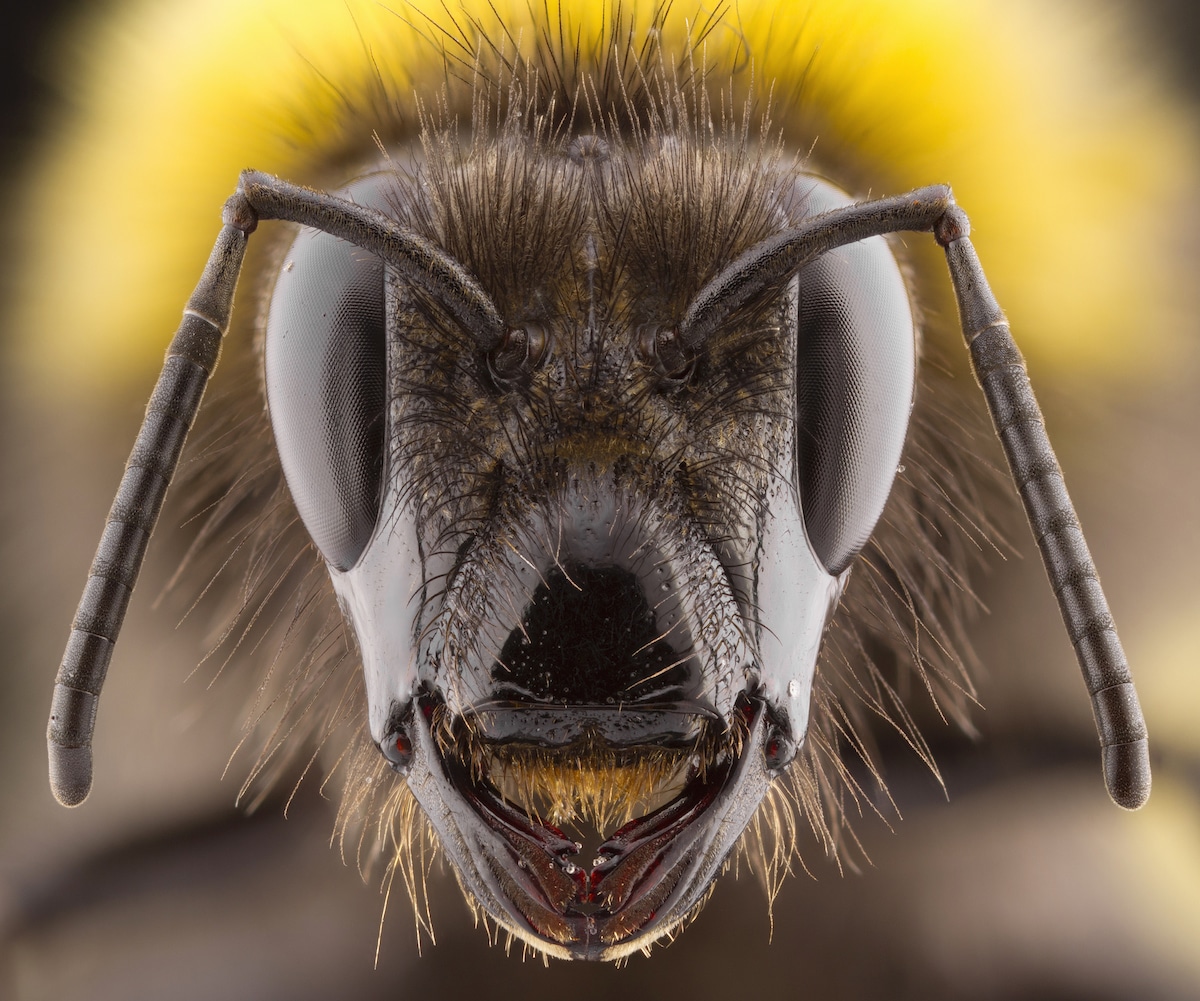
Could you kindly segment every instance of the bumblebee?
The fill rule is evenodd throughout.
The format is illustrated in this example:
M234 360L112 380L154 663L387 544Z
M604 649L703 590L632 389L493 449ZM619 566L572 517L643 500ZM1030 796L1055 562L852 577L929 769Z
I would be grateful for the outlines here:
M897 694L910 676L959 716L971 691L955 648L967 567L957 523L974 517L969 468L941 433L937 392L913 387L923 319L922 257L879 238L901 230L931 230L946 250L973 356L1093 694L1114 798L1136 807L1148 792L1144 729L1117 639L1019 360L947 188L859 202L845 190L904 189L910 163L856 176L873 144L891 142L848 114L855 89L818 83L847 38L887 38L876 12L815 5L803 20L759 6L692 16L667 8L420 11L313 15L349 24L353 38L291 43L294 71L307 89L285 99L278 136L309 139L302 167L267 157L279 177L245 172L163 373L76 620L51 716L52 783L67 803L87 795L95 701L145 545L224 329L247 235L272 217L304 224L248 264L265 306L241 324L259 331L263 389L247 390L190 475L205 516L189 567L216 560L242 593L229 634L248 637L291 596L278 655L292 667L267 681L273 732L254 774L266 783L309 745L327 746L342 772L341 837L359 835L415 888L414 847L428 821L482 917L553 956L617 959L672 934L698 910L747 828L749 857L772 877L786 870L801 817L833 851L856 786L845 755L874 764L858 727L874 712L923 745ZM566 825L592 826L596 860L585 865ZM212 548L219 535L241 539L234 562ZM888 61L859 46L867 77ZM238 449L212 446L256 423Z

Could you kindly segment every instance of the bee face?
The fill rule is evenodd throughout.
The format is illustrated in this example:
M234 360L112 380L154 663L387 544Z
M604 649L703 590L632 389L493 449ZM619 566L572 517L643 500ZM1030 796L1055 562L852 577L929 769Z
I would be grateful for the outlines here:
M270 438L270 470L323 566L312 607L341 610L356 657L326 652L302 623L283 732L328 736L345 716L355 723L341 830L360 823L407 847L396 829L419 803L469 896L488 918L552 955L615 959L674 932L700 905L762 803L779 804L781 785L826 834L837 822L841 740L858 745L847 693L886 685L875 662L897 656L932 689L959 671L940 612L964 575L962 555L943 540L970 490L939 459L954 448L930 428L935 403L914 393L917 337L908 268L878 236L762 277L813 219L851 202L765 127L720 107L703 73L677 75L700 51L621 26L608 38L618 53L654 53L615 83L606 57L568 46L526 61L479 42L470 82L441 79L420 116L387 136L384 157L325 178L341 197L378 212L408 248L392 258L335 229L333 202L316 195L317 215L270 263L252 265L271 292L261 327L263 385L242 404ZM254 495L241 472L201 463L201 475L231 486L201 540L241 524L263 550L279 522L244 513ZM226 264L253 228L236 210L194 316L215 317ZM1037 478L1050 470L1042 450L1020 475L1037 502L1059 497ZM999 325L980 299L965 295L969 338ZM100 598L86 599L89 615L78 631L111 642ZM1033 413L999 375L989 392L1016 413ZM76 708L56 746L77 752ZM203 367L216 350L187 343L187 360ZM1018 367L1001 345L979 365ZM323 689L349 693L327 707L309 695ZM144 521L135 483L123 510ZM1114 746L1143 738L1111 729L1104 736ZM176 409L182 394L165 394L155 413ZM943 652L916 653L926 633ZM262 605L241 608L252 625Z
M274 436L291 495L328 571L362 658L370 735L422 803L469 892L496 921L566 955L615 958L676 927L694 910L777 775L804 739L819 641L859 548L870 535L891 486L912 405L915 333L906 288L890 249L878 239L811 266L736 310L697 352L674 333L688 305L719 271L756 244L850 199L826 184L740 142L728 122L715 142L696 125L668 134L661 111L647 121L648 136L575 134L558 124L551 139L514 118L460 150L447 135L426 135L409 169L375 167L344 191L445 249L481 284L511 327L488 349L401 274L333 236L305 230L282 257L265 326L265 383ZM601 842L590 867L555 825L591 821ZM689 122L682 94L669 92L667 109Z

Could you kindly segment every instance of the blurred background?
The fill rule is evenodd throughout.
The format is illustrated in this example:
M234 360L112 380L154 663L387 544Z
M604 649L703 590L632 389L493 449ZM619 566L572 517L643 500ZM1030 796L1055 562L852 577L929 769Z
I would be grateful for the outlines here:
M926 730L945 781L945 791L910 751L882 736L889 785L903 819L866 817L855 827L872 864L844 875L817 856L782 888L771 914L754 879L722 879L706 912L676 943L621 969L508 958L475 928L449 873L436 874L432 891L436 941L418 946L406 900L391 901L377 966L373 964L383 898L328 846L334 811L309 781L289 808L270 800L249 816L232 805L249 760L239 758L221 778L245 717L242 689L187 674L206 646L205 628L169 602L151 607L179 558L170 542L153 546L106 691L96 743L96 788L86 805L70 812L54 804L45 778L44 731L53 676L100 528L155 374L149 368L113 399L101 391L65 402L29 375L6 327L0 381L0 625L9 649L0 694L0 998L173 999L520 995L524 997L719 997L752 992L837 998L1200 998L1200 673L1196 668L1200 542L1200 320L1193 316L1173 338L1168 358L1145 357L1148 331L1129 329L1128 356L1100 373L1049 362L1032 374L1136 676L1154 743L1155 787L1149 806L1133 815L1114 808L1104 794L1089 707L1041 568L1015 510L997 517L1023 555L993 559L977 586L989 613L972 627L980 662L977 741L932 718ZM55 130L73 128L75 100L58 33L98 14L66 0L46 0L9 11L0 45L0 164L10 219L19 215L29 180ZM1157 0L1117 11L1143 64L1102 67L1087 86L1146 88L1147 75L1183 130L1195 128L1200 15L1191 0ZM1195 197L1177 204L1173 276L1186 283L1200 261ZM8 230L0 288L6 302L16 296L22 235ZM1031 191L1052 218L1055 192ZM64 267L61 295L73 295L72 274ZM1129 246L1131 260L1163 249ZM22 340L55 338L55 330L36 330ZM74 234L60 233L67 259Z

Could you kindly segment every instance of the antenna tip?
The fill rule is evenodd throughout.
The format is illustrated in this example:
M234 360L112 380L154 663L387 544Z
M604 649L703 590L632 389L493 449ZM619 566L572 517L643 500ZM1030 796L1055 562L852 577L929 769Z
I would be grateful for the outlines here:
M74 807L80 805L87 797L91 789L93 770L92 751L90 747L64 747L51 743L48 748L49 754L49 779L52 792L58 802L65 807Z
M1149 798L1152 782L1147 738L1104 747L1102 751L1103 768L1107 787L1111 797L1118 806L1128 810L1136 810L1143 806Z

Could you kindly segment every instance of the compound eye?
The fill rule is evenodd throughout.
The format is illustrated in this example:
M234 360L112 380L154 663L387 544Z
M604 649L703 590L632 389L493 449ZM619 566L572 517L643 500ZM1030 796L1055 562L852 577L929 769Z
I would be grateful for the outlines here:
M265 371L268 406L278 452L291 495L308 532L326 561L340 571L356 564L372 534L378 517L383 469L386 366L384 272L382 261L336 238L312 229L302 229L288 252L276 280L270 304L265 337ZM376 175L346 189L349 195L362 203L381 182Z
M901 455L912 407L915 363L915 331L908 291L895 258L884 238L873 238L826 254L798 272L797 466L804 522L814 552L831 575L840 574L869 539L889 495ZM846 195L826 183L807 178L797 183L810 216L852 202Z

